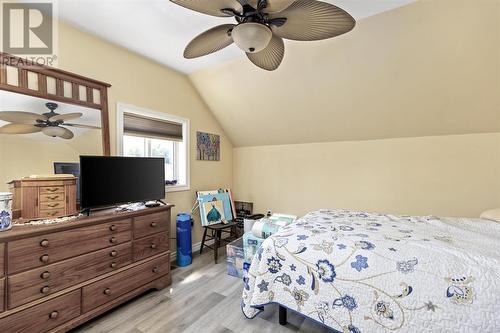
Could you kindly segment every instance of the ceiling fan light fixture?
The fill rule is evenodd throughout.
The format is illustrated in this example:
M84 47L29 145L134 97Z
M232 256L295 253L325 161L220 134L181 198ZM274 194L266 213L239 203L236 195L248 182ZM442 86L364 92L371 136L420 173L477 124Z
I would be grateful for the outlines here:
M61 136L65 134L66 132L64 128L57 126L50 126L48 127L44 127L42 130L43 133L48 136L55 137Z
M247 53L256 53L261 51L265 49L269 44L271 40L273 35L271 29L265 25L260 23L252 22L248 22L246 23L242 23L236 26L232 31L232 37L236 45L242 50Z

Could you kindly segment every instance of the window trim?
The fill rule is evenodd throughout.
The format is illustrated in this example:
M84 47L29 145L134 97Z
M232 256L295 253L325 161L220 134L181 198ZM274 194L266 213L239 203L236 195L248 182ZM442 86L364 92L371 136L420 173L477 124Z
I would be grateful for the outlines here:
M117 126L116 131L116 151L119 156L123 156L124 115L128 110L128 112L142 116L153 118L157 118L163 120L181 123L183 128L183 140L185 144L186 162L186 184L178 185L165 186L166 192L190 191L190 123L189 119L144 108L133 105L117 102L117 115L116 122Z

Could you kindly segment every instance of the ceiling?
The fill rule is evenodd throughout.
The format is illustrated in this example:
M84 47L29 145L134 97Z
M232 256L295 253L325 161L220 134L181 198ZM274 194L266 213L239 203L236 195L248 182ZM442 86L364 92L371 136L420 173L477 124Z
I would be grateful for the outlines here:
M232 61L202 70L190 75L191 80L235 146L254 146L322 142L349 141L494 132L500 131L500 86L499 3L495 1L442 0L438 1L421 1L362 20L352 32L339 37L314 43L289 42L281 68L273 72L262 71L245 59ZM467 26L461 23L466 16Z
M233 45L218 53L194 60L187 60L182 57L183 51L190 40L202 32L214 26L228 22L233 22L232 18L218 18L194 12L174 4L167 0L65 0L58 2L59 17L63 20L80 29L91 33L181 72L190 73L233 59L243 57L242 53L237 47ZM346 10L358 20L408 4L417 0L326 0Z

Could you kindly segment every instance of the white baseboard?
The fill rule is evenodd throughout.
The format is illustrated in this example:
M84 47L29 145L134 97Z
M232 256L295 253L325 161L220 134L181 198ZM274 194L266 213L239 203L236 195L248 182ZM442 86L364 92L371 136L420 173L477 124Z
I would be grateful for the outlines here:
M201 247L201 242L196 243L192 244L192 253L198 253ZM176 257L177 251L173 251L172 253L171 251L171 262L176 261ZM205 245L212 245L214 242L213 238L212 240L208 241L207 241Z

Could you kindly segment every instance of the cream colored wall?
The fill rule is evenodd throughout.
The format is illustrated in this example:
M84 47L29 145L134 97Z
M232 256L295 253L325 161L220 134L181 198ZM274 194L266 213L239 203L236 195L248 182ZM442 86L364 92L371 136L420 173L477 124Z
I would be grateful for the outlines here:
M190 138L191 142L191 191L176 192L167 194L167 201L176 205L172 215L174 222L177 212L190 212L195 196L195 190L212 189L222 187L230 187L232 182L232 144L196 91L187 77L183 75L112 44L62 23L59 27L59 68L113 84L109 92L110 121L111 129L112 153L116 152L115 132L116 128L116 106L117 102L130 104L160 112L181 116L190 120L191 130ZM221 162L196 161L195 147L196 143L195 131L205 131L221 135ZM201 238L201 227L196 222L193 235L193 242L199 242ZM172 235L175 236L175 223L173 223Z
M235 194L238 199L254 201L259 212L269 209L301 215L315 208L326 207L341 207L407 214L427 214L461 216L477 216L483 210L500 205L500 2L492 0L421 0L406 6L359 21L355 30L341 37L314 43L287 42L285 60L276 72L266 72L255 67L246 59L236 60L194 73L190 77L235 144L233 173Z
M75 150L75 147L53 140L46 140L42 141L22 138L22 136L12 136L2 135L0 139L0 192L8 190L7 182L34 174L51 174L54 172L53 167L53 162L78 162L78 157L80 153L90 153L94 150Z
M499 18L497 22L497 47L500 49L500 6L499 4L497 10L498 18ZM499 195L498 196L498 202L496 206L496 207L500 207L500 168L496 171L498 171L498 187L497 185ZM497 77L500 82L500 59L498 64L497 62ZM500 155L500 138L497 140L499 141L497 153ZM500 93L497 94L498 105L500 106Z
M7 183L13 180L32 175L38 175L51 174L54 172L53 167L53 162L79 162L79 155L98 155L102 154L102 147L100 130L99 132L93 130L79 133L71 140L64 140L46 137L40 134L41 139L30 138L26 138L21 135L0 135L0 192L9 190Z
M493 133L364 141L234 148L234 187L237 199L253 201L257 212L264 212L268 209L279 212L301 215L309 211L320 208L344 208L404 214L478 217L481 211L497 206L500 201L499 183L500 157L500 133Z

